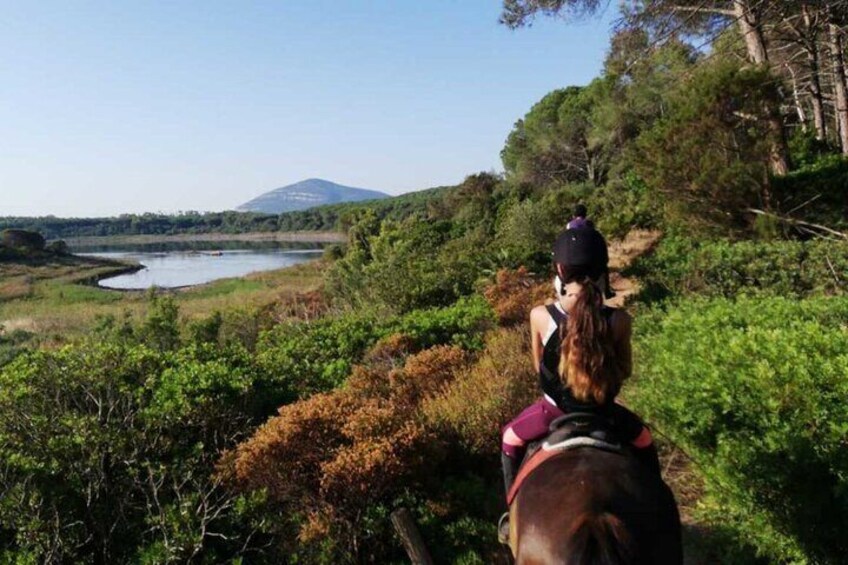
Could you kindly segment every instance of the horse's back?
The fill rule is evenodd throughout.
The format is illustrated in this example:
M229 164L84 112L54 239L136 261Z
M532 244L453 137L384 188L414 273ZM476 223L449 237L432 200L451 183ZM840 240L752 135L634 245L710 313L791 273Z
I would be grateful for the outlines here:
M512 519L515 527L514 553L518 564L576 563L585 564L678 564L682 562L679 515L671 492L658 476L631 457L590 448L579 448L565 452L542 465L526 479L515 500Z

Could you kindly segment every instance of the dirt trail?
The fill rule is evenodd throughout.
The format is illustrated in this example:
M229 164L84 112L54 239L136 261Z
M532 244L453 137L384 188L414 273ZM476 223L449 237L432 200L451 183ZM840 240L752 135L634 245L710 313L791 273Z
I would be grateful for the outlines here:
M617 296L607 301L608 305L615 307L623 307L630 297L638 293L640 287L637 279L624 277L619 273L632 263L635 259L648 252L657 244L661 236L661 232L653 230L631 230L623 240L609 242L609 253L610 283Z

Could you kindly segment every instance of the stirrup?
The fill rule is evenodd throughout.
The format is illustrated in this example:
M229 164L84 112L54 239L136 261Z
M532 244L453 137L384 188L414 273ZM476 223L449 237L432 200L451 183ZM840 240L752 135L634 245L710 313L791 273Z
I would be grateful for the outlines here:
M498 542L504 545L509 545L509 513L507 510L500 518L498 522L497 530L498 534Z

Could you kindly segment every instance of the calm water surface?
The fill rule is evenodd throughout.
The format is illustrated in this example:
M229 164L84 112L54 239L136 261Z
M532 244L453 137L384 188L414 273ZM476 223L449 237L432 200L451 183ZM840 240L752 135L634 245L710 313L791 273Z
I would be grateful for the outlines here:
M130 290L145 289L152 286L171 288L197 285L224 278L238 277L255 272L284 268L319 258L323 252L323 244L317 243L312 244L306 243L291 244L271 242L254 243L250 242L187 242L179 243L112 246L102 246L95 248L74 248L76 254L136 261L145 267L140 271L101 280L99 285L106 288Z

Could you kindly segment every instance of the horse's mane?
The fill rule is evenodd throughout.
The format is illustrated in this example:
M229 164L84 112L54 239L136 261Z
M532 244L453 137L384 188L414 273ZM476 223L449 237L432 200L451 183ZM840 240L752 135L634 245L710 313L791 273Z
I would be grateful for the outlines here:
M616 516L608 512L596 512L588 511L581 514L575 519L570 533L568 537L568 547L564 555L568 555L567 565L589 564L596 565L622 565L634 563L635 549L632 537L628 531L626 525Z

